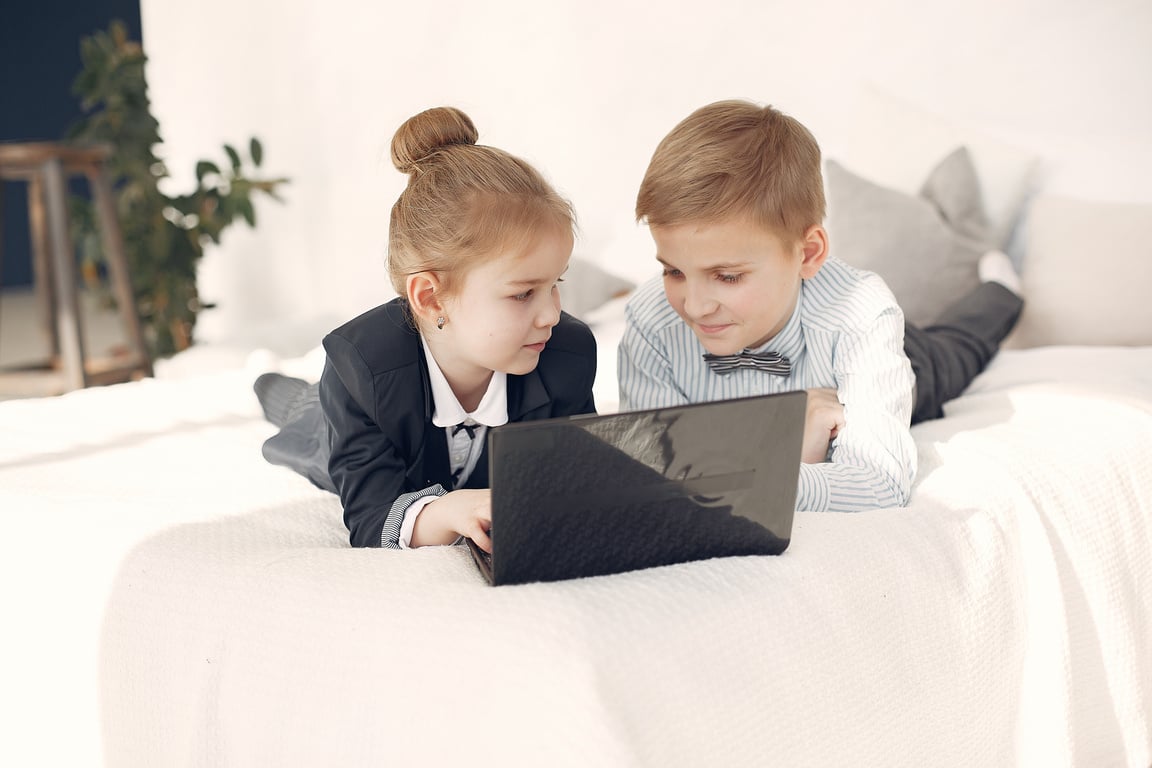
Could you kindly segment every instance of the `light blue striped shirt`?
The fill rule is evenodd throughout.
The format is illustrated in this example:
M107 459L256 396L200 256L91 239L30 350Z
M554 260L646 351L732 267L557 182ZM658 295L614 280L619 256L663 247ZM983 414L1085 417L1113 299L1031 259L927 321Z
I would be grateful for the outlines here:
M793 372L785 377L745 368L721 375L710 370L703 359L704 347L667 301L660 276L642 285L627 303L625 331L617 354L621 410L635 410L820 387L834 387L845 410L845 426L832 443L827 463L801 465L796 506L800 510L845 512L906 505L916 471L917 455L909 427L913 401L914 374L903 348L904 318L890 290L880 277L829 257L819 272L803 283L795 311L777 336L756 351L774 350L790 358Z

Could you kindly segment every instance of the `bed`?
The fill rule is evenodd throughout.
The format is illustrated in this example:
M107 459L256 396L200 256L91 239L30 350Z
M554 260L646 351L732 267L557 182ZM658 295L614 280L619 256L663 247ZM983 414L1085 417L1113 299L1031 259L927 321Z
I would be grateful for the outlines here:
M262 349L196 349L158 365L156 378L49 398L0 402L0 508L6 512L4 675L6 722L18 724L1 749L2 764L93 764L102 753L107 766L341 765L662 766L732 765L1148 766L1152 759L1152 314L1139 297L1149 286L1150 208L1041 197L1031 200L1023 272L1030 305L1014 339L942 419L914 427L920 466L910 506L853 515L798 513L791 546L782 556L724 558L575 581L494 588L486 585L463 546L401 552L349 549L337 499L260 457L260 444L274 429L263 420L250 385L266 369L313 377L323 362L316 351L287 358ZM605 411L615 407L614 348L623 328L620 285L606 280L609 296L585 313L601 344L597 400ZM1130 252L1124 285L1095 297L1083 247L1111 237ZM853 193L832 189L834 242L862 263L890 250L853 229ZM890 230L915 218L895 205ZM901 190L904 204L923 203L923 195Z

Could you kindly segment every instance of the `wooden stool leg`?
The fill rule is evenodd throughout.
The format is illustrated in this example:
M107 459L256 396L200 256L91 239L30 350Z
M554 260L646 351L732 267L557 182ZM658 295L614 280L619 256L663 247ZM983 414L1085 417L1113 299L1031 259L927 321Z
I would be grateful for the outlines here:
M98 222L102 237L107 265L122 324L136 358L136 363L145 376L153 375L150 355L148 351L137 311L124 248L123 239L116 212L112 188L106 172L102 169L87 173L97 210Z
M34 174L28 179L27 192L31 244L33 255L33 279L36 304L40 321L40 328L44 338L48 340L50 358L57 359L60 355L60 340L55 322L56 314L56 299L53 287L54 278L49 255L49 240L44 201L44 189L40 174Z
M52 268L56 298L56 326L60 344L62 369L65 387L70 390L86 387L81 319L77 293L75 260L68 230L65 179L60 159L52 158L43 163L41 173L43 180Z

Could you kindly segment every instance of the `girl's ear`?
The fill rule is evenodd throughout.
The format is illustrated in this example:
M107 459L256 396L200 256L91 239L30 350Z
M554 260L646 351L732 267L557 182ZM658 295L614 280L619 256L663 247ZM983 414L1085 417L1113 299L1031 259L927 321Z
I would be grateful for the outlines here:
M430 324L435 324L438 318L443 316L444 310L440 293L442 285L439 275L430 271L426 271L409 275L406 280L406 296L412 311L415 316Z
M804 279L814 277L823 265L828 256L829 250L829 241L827 231L821 225L814 225L806 231L801 245L803 256L801 264L800 276Z

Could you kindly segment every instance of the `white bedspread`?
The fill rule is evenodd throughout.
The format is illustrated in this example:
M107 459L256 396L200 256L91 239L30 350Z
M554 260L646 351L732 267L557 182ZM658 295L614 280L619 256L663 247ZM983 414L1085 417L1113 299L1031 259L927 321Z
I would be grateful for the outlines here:
M260 419L248 370L82 391L61 398L0 403L0 503L7 533L2 563L8 624L3 651L5 722L19 725L0 754L3 765L93 764L101 731L109 766L323 765L680 766L720 765L1149 766L1152 755L1152 349L1049 348L1003 353L943 420L915 428L922 466L910 507L855 515L799 514L790 548L780 557L730 558L562 583L492 588L483 583L463 547L397 552L348 549L337 500L260 458L259 445L273 429Z

